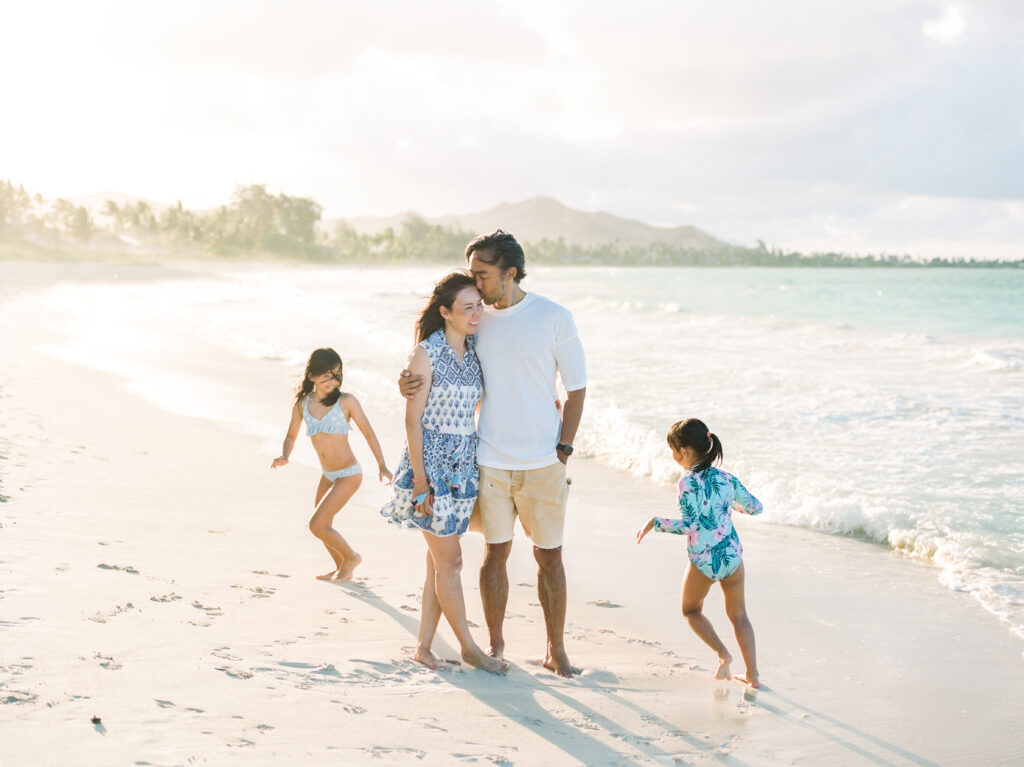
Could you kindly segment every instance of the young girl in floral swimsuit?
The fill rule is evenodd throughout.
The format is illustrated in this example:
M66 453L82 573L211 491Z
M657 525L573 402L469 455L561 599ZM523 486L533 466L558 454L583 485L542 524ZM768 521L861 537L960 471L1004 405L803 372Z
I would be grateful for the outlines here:
M742 549L731 519L731 509L754 515L763 512L762 504L732 475L711 465L722 460L723 450L720 440L698 418L674 423L667 436L674 460L687 470L678 485L678 501L681 519L652 517L637 534L638 544L650 530L687 535L690 564L683 583L682 611L694 632L718 654L719 664L715 677L722 680L730 677L730 664L733 659L702 610L704 600L714 582L721 584L727 614L732 624L746 667L745 675L737 678L755 688L760 686L757 669L754 632L745 610Z

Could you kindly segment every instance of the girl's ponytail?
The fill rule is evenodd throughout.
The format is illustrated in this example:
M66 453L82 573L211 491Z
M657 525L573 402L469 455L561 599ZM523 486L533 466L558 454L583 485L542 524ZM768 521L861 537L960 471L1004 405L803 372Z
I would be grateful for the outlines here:
M720 463L723 456L723 450L721 441L715 434L708 432L706 438L709 445L706 455L691 471L700 472L705 470L715 463Z
M667 438L669 445L677 450L687 447L703 456L691 470L696 473L703 471L716 463L720 463L724 455L724 450L721 442L717 435L711 433L706 425L698 419L691 418L674 424L670 429Z

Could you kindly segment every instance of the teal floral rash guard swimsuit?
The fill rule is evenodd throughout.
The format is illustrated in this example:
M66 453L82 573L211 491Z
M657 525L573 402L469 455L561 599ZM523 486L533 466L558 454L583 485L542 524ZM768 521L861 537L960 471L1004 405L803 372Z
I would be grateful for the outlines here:
M712 580L719 581L732 575L741 564L742 548L731 519L732 508L751 515L761 514L763 505L733 475L710 466L703 471L685 474L678 484L678 503L682 518L654 518L654 531L686 535L688 539L688 558L698 570Z

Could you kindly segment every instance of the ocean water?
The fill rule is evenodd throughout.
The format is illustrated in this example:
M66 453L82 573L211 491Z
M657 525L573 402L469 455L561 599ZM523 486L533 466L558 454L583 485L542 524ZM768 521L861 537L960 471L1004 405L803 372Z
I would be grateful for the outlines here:
M695 415L723 439L726 468L739 476L766 505L759 523L791 525L867 540L879 546L881 555L910 557L932 564L942 584L969 592L1024 638L1024 270L956 270L698 268L533 268L523 285L572 309L588 356L589 380L585 415L577 442L578 450L612 467L667 484L679 476L663 437L672 422ZM369 412L398 417L404 406L393 383L412 345L412 323L425 294L444 270L429 268L282 268L251 270L212 268L207 277L132 284L61 284L38 296L67 341L49 348L57 355L124 375L133 390L176 412L216 419L255 435L275 449L287 418L287 392L312 348L330 344L345 360L345 388L357 394ZM244 372L267 368L280 372L280 391L253 393Z

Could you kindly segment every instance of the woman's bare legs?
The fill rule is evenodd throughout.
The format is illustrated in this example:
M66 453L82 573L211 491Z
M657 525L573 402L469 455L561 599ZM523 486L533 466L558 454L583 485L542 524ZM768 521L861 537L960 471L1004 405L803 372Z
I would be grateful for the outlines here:
M745 569L742 562L739 567L733 574L721 581L725 604L726 613L733 625L736 638L745 664L746 672L744 677L735 677L755 688L760 687L756 658L755 638L753 629L746 612L744 591Z
M463 660L470 665L502 676L508 672L508 664L483 652L471 635L466 616L461 578L462 556L458 536L437 536L425 531L424 535L432 558L435 575L434 591L441 610L451 626L460 644Z
M323 580L350 580L355 569L362 559L332 526L333 518L350 499L361 484L362 475L357 474L339 479L332 484L325 477L321 477L317 493L316 509L309 523L310 530L326 547L336 566L335 570L316 577Z
M733 659L714 629L710 621L702 612L703 602L714 581L703 574L690 562L684 580L681 602L682 613L697 636L716 652L719 659L719 665L714 677L718 679L727 679L731 676L730 665Z
M421 604L421 619L419 629L417 647L412 659L436 670L439 666L439 661L433 653L431 648L442 611L435 590L435 571L433 558L428 548L426 555L426 577L424 583Z

